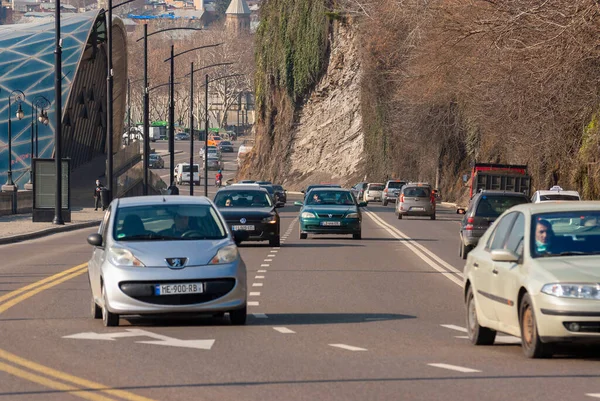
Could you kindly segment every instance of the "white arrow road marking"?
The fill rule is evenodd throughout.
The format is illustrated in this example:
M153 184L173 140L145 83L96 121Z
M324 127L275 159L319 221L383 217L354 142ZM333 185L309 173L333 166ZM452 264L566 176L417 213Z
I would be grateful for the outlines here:
M107 333L100 333L88 332L65 336L62 338L77 339L100 340L106 340L113 341L117 338L132 337L149 337L159 341L136 341L136 343L169 346L210 350L212 347L215 341L214 339L204 340L182 340L139 329L127 329L127 332Z
M362 348L348 345L344 344L329 344L330 346L339 348L351 351L367 351L367 349Z
M480 370L470 369L472 368L467 368L459 366L440 363L430 363L429 366L445 369L456 371L464 373L476 373L481 372Z
M295 332L285 327L273 327L273 329L281 333L286 334L295 334Z

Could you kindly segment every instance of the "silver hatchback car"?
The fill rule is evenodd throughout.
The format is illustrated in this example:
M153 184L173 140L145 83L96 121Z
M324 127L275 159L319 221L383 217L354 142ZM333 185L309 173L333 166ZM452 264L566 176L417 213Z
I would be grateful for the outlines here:
M396 203L395 213L398 219L402 219L403 216L429 216L431 220L436 220L436 204L435 199L432 194L432 189L429 184L421 183L409 183L402 187L398 200Z
M232 324L245 325L247 313L247 290L246 267L238 251L236 244L245 233L236 233L234 238L224 220L212 202L204 197L174 196L147 196L117 199L113 201L107 210L98 232L88 237L88 243L95 247L88 265L89 278L92 292L91 311L94 318L102 318L105 326L118 326L120 315L134 315L176 313L195 313L221 315L228 311Z

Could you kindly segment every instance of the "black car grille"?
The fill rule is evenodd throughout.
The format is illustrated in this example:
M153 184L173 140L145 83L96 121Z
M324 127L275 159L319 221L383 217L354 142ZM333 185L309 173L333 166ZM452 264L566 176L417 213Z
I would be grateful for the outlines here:
M322 218L337 218L335 219L343 218L344 216L344 214L334 214L320 213L322 214L317 214L317 217Z
M223 297L233 289L235 285L235 279L229 279L205 280L186 280L151 282L123 282L119 283L120 289L127 295L139 301L151 304L160 305L187 305L205 303ZM198 294L164 295L154 295L154 286L158 284L181 283L197 283L199 282L205 283L204 293Z

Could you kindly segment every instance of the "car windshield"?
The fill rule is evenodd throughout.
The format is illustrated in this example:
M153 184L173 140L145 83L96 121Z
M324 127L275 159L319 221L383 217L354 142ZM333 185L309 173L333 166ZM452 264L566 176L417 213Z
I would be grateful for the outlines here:
M402 186L406 184L403 182L389 182L388 184L388 188L391 189L398 189L402 187Z
M430 189L426 187L408 187L403 190L403 195L406 197L430 197Z
M190 172L190 166L188 165L183 165L182 170L183 168L183 172L188 173ZM198 165L194 165L193 168L194 173L198 172L199 171L199 167Z
M385 188L383 187L385 186L378 184L374 185L370 185L368 189L374 191L381 191Z
M159 159L159 156L156 154L150 154L149 157L149 159Z
M537 214L532 216L531 237L531 257L581 256L586 255L600 255L600 211L574 211L572 212L561 212Z
M231 142L227 141L223 141L220 143L223 147L223 145L231 145Z
M252 207L254 208L259 207L272 207L272 202L268 193L263 191L255 190L229 190L225 191L221 191L217 193L214 199L215 204L220 208L235 207L241 208Z
M283 192L284 190L282 186L280 185L274 185L272 186L276 192L277 191Z
M349 192L345 191L341 191L320 189L310 191L307 198L306 205L353 205L355 204L354 200L352 196Z
M547 195L541 195L540 198L541 201L579 201L580 199L579 197L575 195L553 194L549 194Z
M155 205L131 206L119 208L116 215L113 233L113 238L117 241L145 241L168 240L184 240L223 239L227 237L227 233L215 209L210 205L201 205L185 204L175 205L153 204Z
M527 203L530 201L524 196L512 196L500 195L496 196L488 195L483 195L480 200L476 210L475 215L479 217L487 217L496 218L498 217L507 210L516 205Z

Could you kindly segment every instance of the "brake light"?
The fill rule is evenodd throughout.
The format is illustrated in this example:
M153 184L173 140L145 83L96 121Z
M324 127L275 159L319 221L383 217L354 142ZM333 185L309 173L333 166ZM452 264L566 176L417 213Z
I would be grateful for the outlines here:
M401 194L399 200L400 202L404 202L404 194Z
M465 230L469 230L469 231L474 229L473 222L474 224L474 219L473 217L469 217L467 220L467 224L465 226Z
M388 191L387 187L385 190L384 188L384 192L387 193Z

